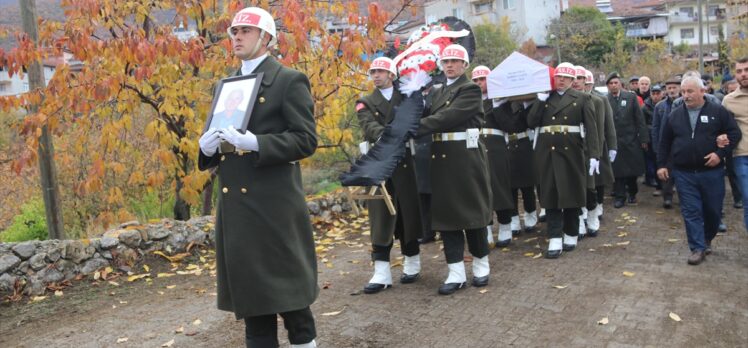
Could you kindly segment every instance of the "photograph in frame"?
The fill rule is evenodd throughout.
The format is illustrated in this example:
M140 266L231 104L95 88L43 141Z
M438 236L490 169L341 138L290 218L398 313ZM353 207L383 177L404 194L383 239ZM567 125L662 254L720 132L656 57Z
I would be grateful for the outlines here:
M217 86L213 101L212 106L205 125L204 132L212 128L221 130L226 129L232 126L241 132L246 131L251 115L253 106L254 106L262 79L262 73L256 73L245 75L232 77L220 80Z

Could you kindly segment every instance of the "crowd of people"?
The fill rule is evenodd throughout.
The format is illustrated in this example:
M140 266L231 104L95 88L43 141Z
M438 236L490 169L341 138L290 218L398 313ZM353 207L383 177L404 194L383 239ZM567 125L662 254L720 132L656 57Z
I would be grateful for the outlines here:
M741 133L748 130L748 57L734 61L735 82L725 80L720 91L709 90L712 78L692 71L655 84L647 77L630 77L627 88L618 72L606 76L607 95L595 91L593 74L583 67L561 62L554 70L552 91L503 99L488 98L486 78L492 71L483 65L473 69L468 79L469 54L463 46L453 44L442 49L438 64L447 81L423 90L426 105L414 139L402 145L409 148L386 183L396 210L394 216L381 200L369 204L374 273L363 291L369 295L392 287L390 252L397 238L405 261L400 284L418 282L421 273L420 244L442 238L448 274L438 293L446 296L466 287L467 279L464 250L466 241L472 268L472 287L488 286L490 274L490 248L510 246L514 235L536 231L538 222L543 221L548 242L545 258L554 259L574 250L581 238L598 236L606 189L612 188L615 209L638 202L638 177L644 175L645 184L655 186L665 208L673 207L673 186L677 190L693 264L702 262L718 229L725 191L724 176L731 178L736 208L748 200L748 142L741 141ZM229 311L245 322L246 347L278 347L278 316L282 317L292 347L316 348L316 324L310 307L319 294L313 233L303 192L298 161L313 154L317 144L310 80L301 72L285 67L268 52L277 42L275 20L266 10L251 6L236 13L228 30L234 55L243 61L235 75L256 74L262 80L247 129L210 127L199 139L199 168L215 170L221 183L215 225L218 309ZM367 70L376 88L356 102L355 107L365 142L377 143L405 97L397 88L396 62L384 57L375 59Z
M397 213L388 215L383 203L374 202L370 206L374 274L364 288L366 294L376 293L393 286L389 256L395 238L399 239L404 262L401 284L413 283L420 277L419 243L427 243L441 235L447 264L447 278L437 291L441 294L451 294L467 285L464 257L472 260L472 285L478 287L488 285L490 270L488 259L490 247L507 247L518 234L536 232L538 222L545 222L544 231L547 241L546 258L554 259L574 250L581 239L598 235L604 210L606 189L611 191L613 209L639 204L639 183L653 187L653 196L662 198L662 208L672 209L676 189L690 252L688 264L699 265L711 251L711 241L725 226L721 221L726 175L731 185L735 208L742 208L748 185L748 143L740 141L742 132L748 130L748 57L734 62L735 80L724 81L718 91L711 88L712 77L692 70L655 83L647 76L625 78L613 71L599 84L607 87L607 94L595 89L594 75L587 69L565 62L555 67L551 92L500 99L489 99L486 80L491 70L484 66L474 67L468 80L469 57L463 47L452 44L439 61L448 81L426 90L426 107L416 138L421 143L430 141L425 161L418 161L419 152L407 152L388 184ZM393 115L398 100L396 63L385 57L374 60L369 71L376 88L355 104L366 142L375 143ZM470 255L463 256L466 241ZM421 233L412 233L420 225Z

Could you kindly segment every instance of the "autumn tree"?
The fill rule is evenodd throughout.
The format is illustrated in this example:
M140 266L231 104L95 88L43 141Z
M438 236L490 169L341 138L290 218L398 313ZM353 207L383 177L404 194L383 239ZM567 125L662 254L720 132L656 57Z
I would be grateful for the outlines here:
M0 97L0 107L8 111L45 98L38 113L26 116L18 131L24 136L25 148L13 163L16 171L26 167L35 159L36 133L45 124L56 135L77 135L63 141L64 153L69 162L79 164L74 170L68 162L68 177L76 178L73 190L79 197L94 196L101 207L101 221L109 223L130 217L125 198L134 189L158 190L166 185L174 194L174 218L188 219L202 192L210 181L212 174L196 170L199 139L212 98L212 88L218 80L233 73L239 65L231 53L231 46L226 30L233 14L245 6L255 5L270 9L278 25L278 46L274 52L284 64L306 73L311 83L322 154L326 151L345 151L352 138L351 104L368 86L364 58L384 48L384 27L391 17L374 2L363 12L356 2L294 1L141 0L124 2L111 0L62 0L66 18L60 22L41 19L39 48L18 35L18 47L6 52L0 51L0 60L8 71L19 74L27 62L67 52L82 63L77 71L67 64L60 65L46 88L14 97ZM181 41L172 30L181 26L194 30L194 37ZM326 25L336 20L344 30L331 32Z
M485 23L477 25L472 28L475 37L476 45L475 56L472 63L473 66L484 65L492 69L499 64L514 51L518 48L517 40L521 35L517 28L512 27L509 18L504 15L498 23Z
M570 8L559 17L552 20L549 25L547 41L549 45L559 45L561 52L561 60L570 62L576 65L591 66L598 66L606 53L610 53L614 45L619 43L620 38L616 38L616 31L604 14L594 7L575 7Z

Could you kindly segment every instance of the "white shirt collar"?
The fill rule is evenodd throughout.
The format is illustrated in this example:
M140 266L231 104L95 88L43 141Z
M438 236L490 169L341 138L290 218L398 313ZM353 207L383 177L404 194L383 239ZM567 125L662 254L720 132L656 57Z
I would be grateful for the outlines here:
M482 96L482 100L484 100L488 99L488 95L487 94L483 94Z
M242 75L246 75L250 74L256 69L258 65L264 61L264 60L268 55L266 52L265 54L257 58L249 60L242 60L242 65L241 69Z
M561 91L557 90L557 93L561 96L563 96L566 92L566 90Z
M388 87L390 88L379 89L380 92L386 100L390 101L392 97L394 89L394 87Z
M447 86L448 86L452 84L458 80L460 78L450 79L448 77L447 82Z

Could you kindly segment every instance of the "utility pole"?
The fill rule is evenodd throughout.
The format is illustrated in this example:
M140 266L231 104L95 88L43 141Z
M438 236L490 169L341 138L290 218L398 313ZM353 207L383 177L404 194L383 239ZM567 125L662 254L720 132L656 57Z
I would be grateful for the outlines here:
M699 71L702 76L704 72L703 51L703 39L702 16L702 0L697 0L698 13L698 32L699 36L698 43L699 67Z
M54 160L54 151L53 142L48 130L46 123L42 127L39 139L38 152L42 191L45 206L46 220L49 239L63 239L64 234L58 185ZM24 31L36 48L38 41L37 13L35 0L19 0ZM27 67L27 73L29 81L29 92L44 88L45 83L41 61L33 61ZM28 112L33 115L39 111L39 105L28 105Z

